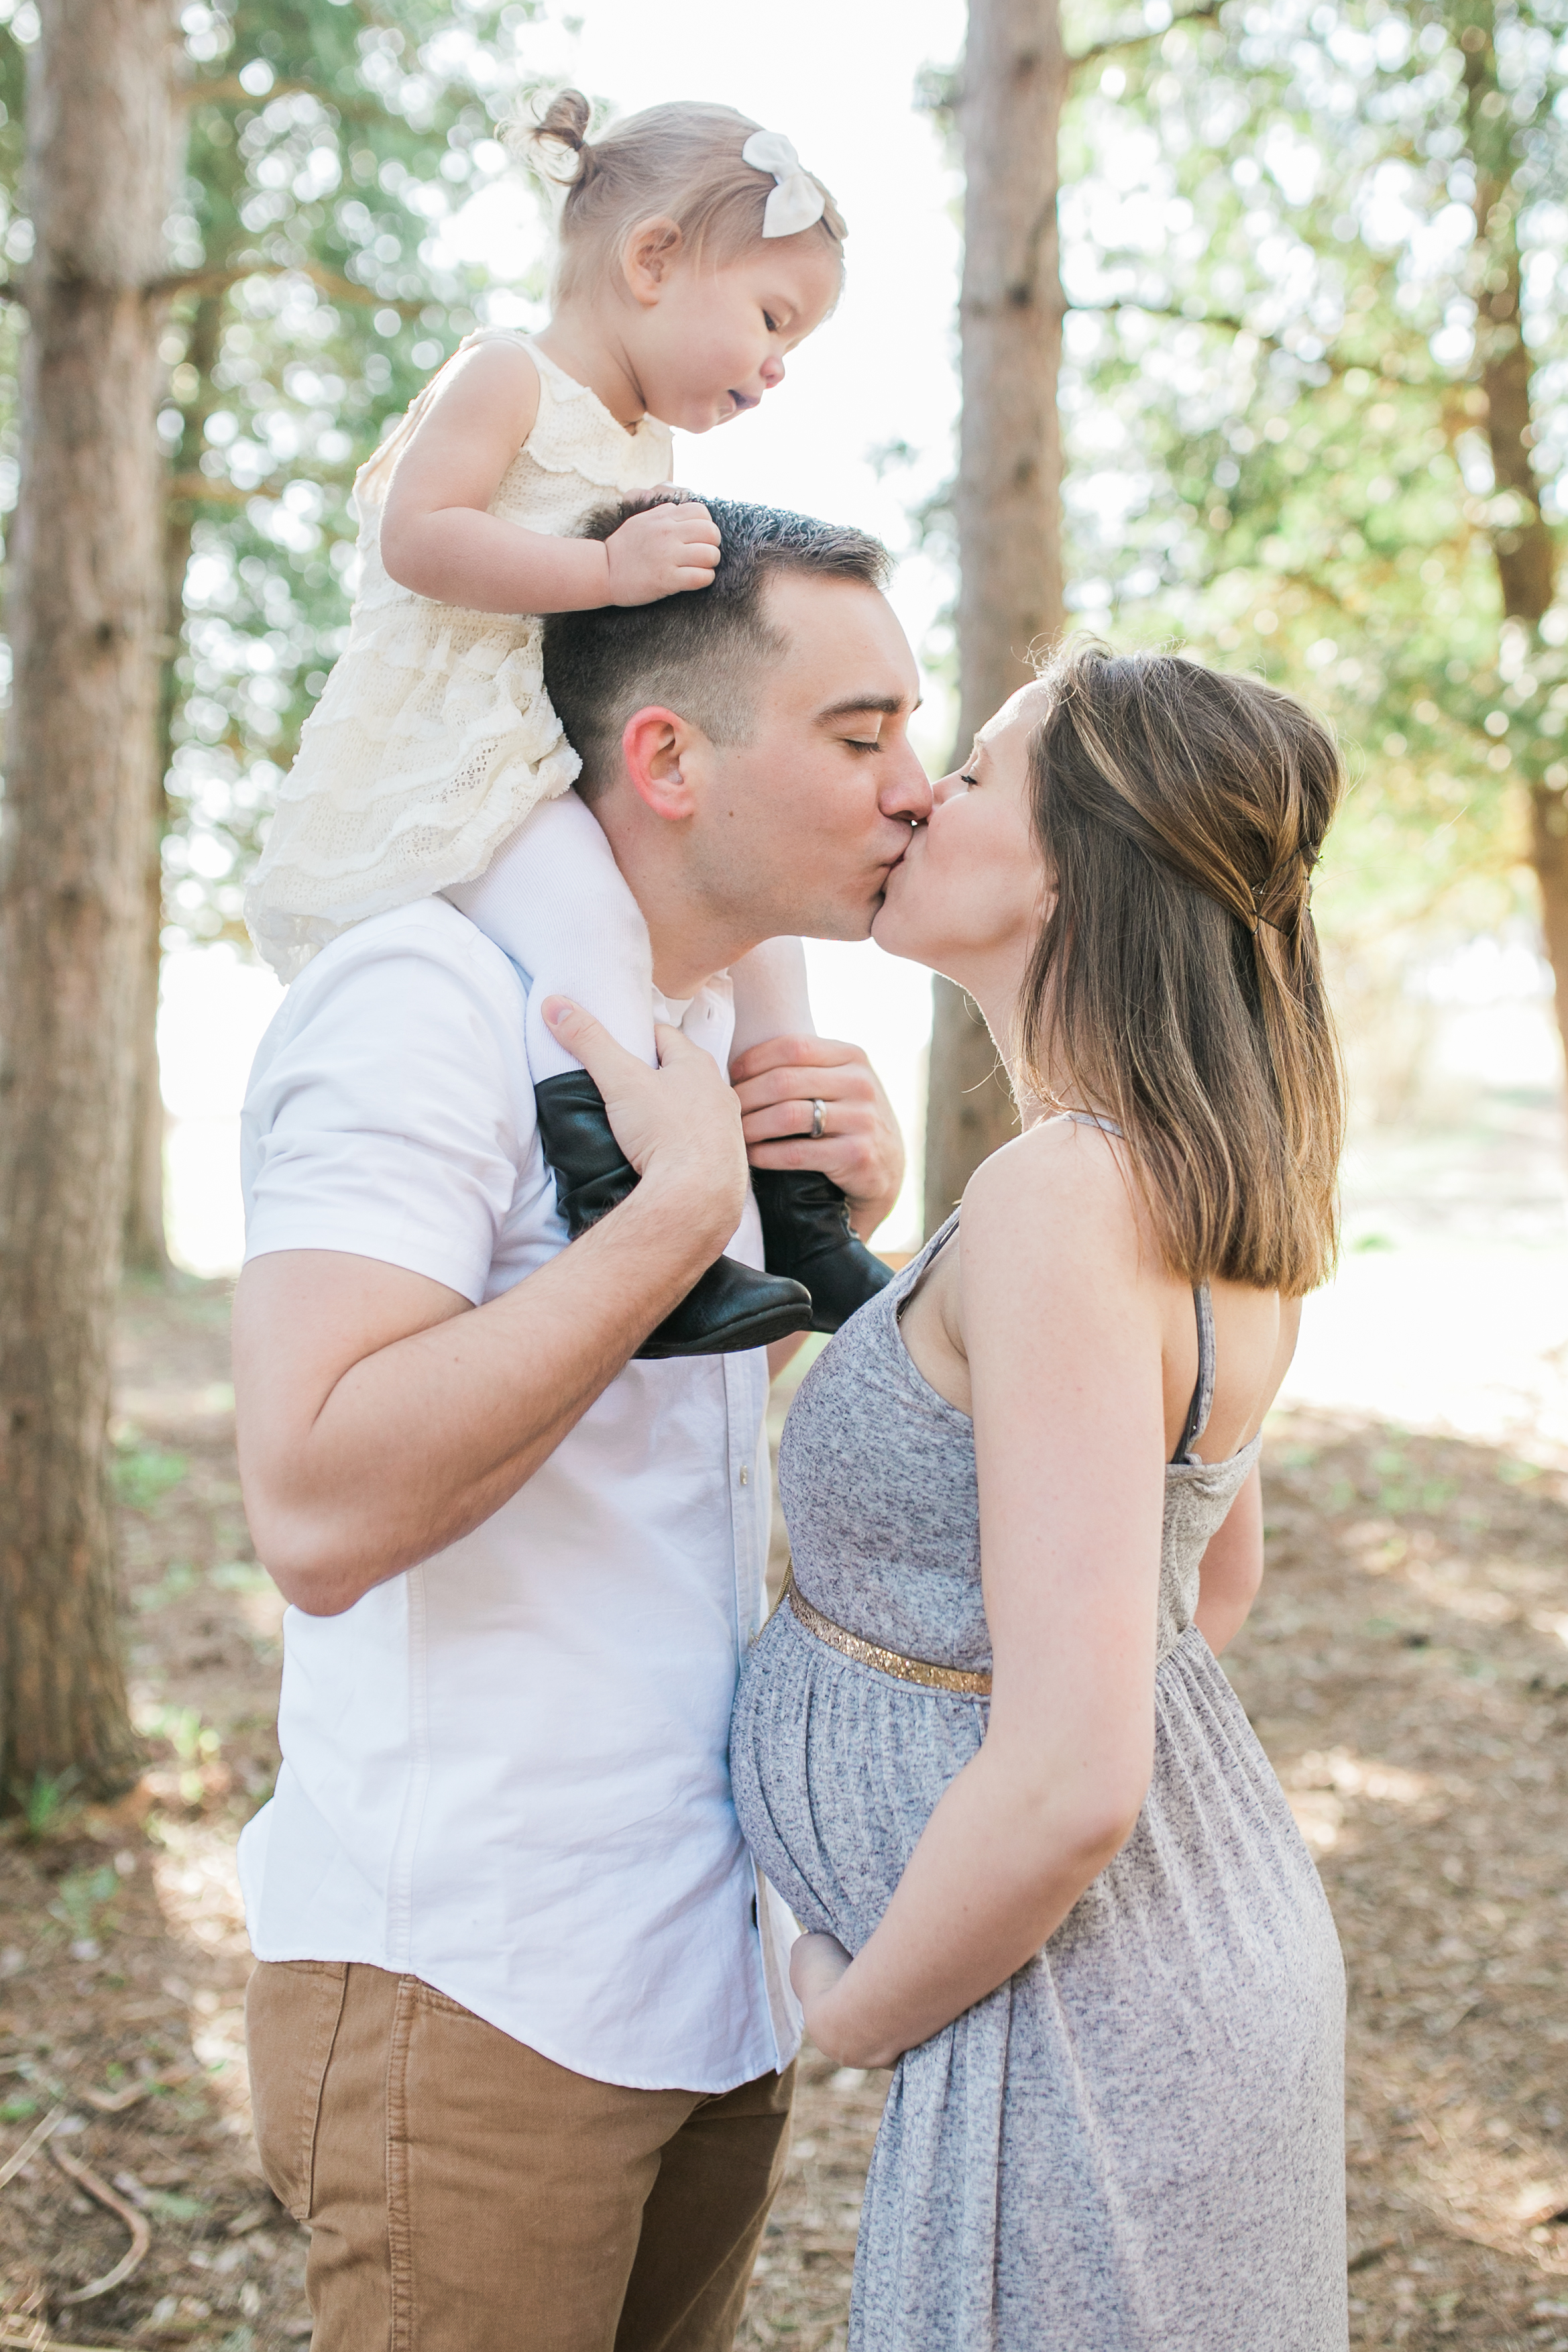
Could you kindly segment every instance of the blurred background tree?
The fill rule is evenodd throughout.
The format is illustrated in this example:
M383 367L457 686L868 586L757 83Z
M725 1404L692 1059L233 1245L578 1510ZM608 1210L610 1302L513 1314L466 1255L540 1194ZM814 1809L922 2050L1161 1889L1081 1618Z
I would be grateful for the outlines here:
M160 781L147 827L145 940L137 1020L135 1145L126 1224L127 1260L146 1268L166 1264L156 1033L158 969L165 939L244 938L239 899L274 787L342 638L354 530L347 504L354 473L395 416L478 320L486 275L441 248L441 229L451 210L508 168L496 130L527 96L516 37L536 16L535 0L393 0L372 10L345 0L196 0L182 11L177 89L184 157L170 224L169 308L161 350L168 387L159 419L167 470ZM32 0L0 7L0 89L14 124L22 58L37 37ZM25 256L29 242L9 127L0 133L9 251Z
M78 1781L92 1795L110 1792L134 1775L134 1748L122 1669L107 1455L111 1342L131 1129L132 1043L144 826L159 761L155 705L160 476L154 432L164 227L174 137L170 80L174 29L167 0L50 0L28 58L26 168L33 229L5 290L28 321L20 342L16 434L22 465L5 604L12 684L0 880L0 1810L26 1809Z
M1111 58L1068 111L1063 247L1069 304L1062 395L1068 464L1068 534L1076 618L1129 637L1181 639L1208 657L1258 667L1334 713L1361 773L1320 899L1341 951L1341 1002L1364 1034L1417 946L1539 918L1554 970L1560 1025L1568 1033L1568 608L1560 596L1568 417L1568 9L1563 5L1273 0L1267 9L1225 6L1213 25L1173 25L1157 45Z
M927 100L956 135L963 171L963 258L959 312L962 392L957 475L950 494L956 578L959 709L952 765L967 758L975 731L1030 677L1029 648L1058 637L1064 623L1060 534L1061 458L1057 402L1062 304L1058 247L1058 133L1067 72L1057 0L970 0L965 56L953 75L934 82ZM929 1234L946 1220L975 1167L1016 1129L1016 1111L992 1039L975 1006L952 981L934 980L924 1160L924 1228Z

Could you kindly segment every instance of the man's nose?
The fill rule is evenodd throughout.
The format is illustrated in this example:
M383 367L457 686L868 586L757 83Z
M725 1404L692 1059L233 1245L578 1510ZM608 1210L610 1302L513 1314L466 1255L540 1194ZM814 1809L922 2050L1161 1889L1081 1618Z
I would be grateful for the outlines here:
M932 805L932 788L919 760L907 741L901 745L901 757L884 772L884 779L878 804L884 815L922 823L929 819Z

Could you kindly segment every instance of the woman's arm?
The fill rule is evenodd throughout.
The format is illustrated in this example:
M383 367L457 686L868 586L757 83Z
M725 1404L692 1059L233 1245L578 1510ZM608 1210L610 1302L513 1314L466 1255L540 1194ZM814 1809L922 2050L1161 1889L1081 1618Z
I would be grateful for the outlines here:
M487 510L538 415L540 379L531 358L516 344L479 344L453 364L396 463L381 521L380 551L389 577L418 594L477 612L547 614L654 601L679 590L709 584L718 560L718 531L705 508L696 501L665 504L634 516L605 541L531 532Z
M1200 1598L1194 1620L1216 1657L1245 1624L1260 1586L1264 1562L1263 1517L1260 1471L1255 1465L1225 1520L1205 1550L1200 1573Z
M1088 1129L1057 1127L1024 1138L985 1163L966 1192L960 1236L962 1328L973 1378L984 1591L994 1651L994 1693L986 1739L934 1811L880 1925L851 1965L822 1937L797 1945L795 1975L813 2039L841 2063L888 2064L994 1990L1037 1952L1132 1830L1147 1789L1152 1757L1155 1632L1163 1498L1160 1287L1140 1268L1137 1228L1110 1145Z

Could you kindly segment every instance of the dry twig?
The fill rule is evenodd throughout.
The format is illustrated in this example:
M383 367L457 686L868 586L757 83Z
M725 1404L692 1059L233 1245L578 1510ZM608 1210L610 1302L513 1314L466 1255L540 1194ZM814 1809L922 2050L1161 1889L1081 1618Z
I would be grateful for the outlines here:
M26 2326L9 2320L0 2324L0 2347L5 2347L5 2352L122 2352L122 2347L99 2347L54 2339L39 2332L37 2326Z
M4 2188L43 2146L64 2119L67 2112L64 2105L57 2105L44 2117L16 2153L0 2168L0 2188Z
M144 2217L124 2200L85 2164L63 2150L57 2143L50 2151L57 2164L88 2193L123 2221L132 2232L132 2243L125 2256L108 2273L59 2298L62 2305L72 2305L93 2299L125 2283L137 2271L151 2248L151 2229Z

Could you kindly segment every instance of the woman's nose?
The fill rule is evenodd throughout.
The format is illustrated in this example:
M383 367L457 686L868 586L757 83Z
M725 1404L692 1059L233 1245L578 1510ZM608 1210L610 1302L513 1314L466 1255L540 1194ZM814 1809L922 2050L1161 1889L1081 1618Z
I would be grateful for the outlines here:
M941 805L948 799L962 794L965 788L961 773L956 771L939 780L932 787L932 798L934 804Z
M785 373L784 362L771 353L763 362L761 373L764 389L773 389L784 381Z

